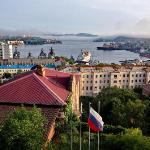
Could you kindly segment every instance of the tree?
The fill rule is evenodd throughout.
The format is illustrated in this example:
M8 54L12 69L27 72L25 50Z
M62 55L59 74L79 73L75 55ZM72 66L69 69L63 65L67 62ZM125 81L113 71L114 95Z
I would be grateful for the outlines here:
M17 74L21 74L23 72L20 68L17 72Z
M3 75L3 79L5 78L7 78L5 79L12 78L12 74L11 73L5 72Z
M44 121L45 119L41 113L40 109L38 109L34 107L32 110L27 110L24 108L19 109L13 112L4 123L1 129L0 134L0 149L13 150L40 150L42 146L43 142L43 134L44 130L43 129L44 125Z
M85 121L87 120L89 108L88 106L90 101L91 102L91 106L97 111L98 107L98 101L102 102L101 103L101 106L100 113L104 120L105 124L113 125L115 125L113 126L120 125L124 127L140 127L144 129L145 123L145 112L148 110L149 102L145 100L144 101L140 100L140 95L139 93L135 93L134 90L128 89L122 89L115 87L109 87L107 88L102 90L95 98L93 97L80 97L81 102L82 100L83 106L83 114L85 119L83 120ZM148 123L147 126L149 126ZM147 120L149 119L148 117Z

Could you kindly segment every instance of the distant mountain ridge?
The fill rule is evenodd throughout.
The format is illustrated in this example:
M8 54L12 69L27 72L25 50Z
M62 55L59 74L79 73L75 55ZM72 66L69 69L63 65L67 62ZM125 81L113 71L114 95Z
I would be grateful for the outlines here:
M114 42L129 41L138 41L143 40L141 41L146 40L150 40L150 37L146 37L134 36L112 36L108 37L100 37L95 39L94 42L113 42L114 40Z
M73 36L86 37L98 37L98 35L96 35L88 33L79 33L75 34L45 34L43 35L54 36Z

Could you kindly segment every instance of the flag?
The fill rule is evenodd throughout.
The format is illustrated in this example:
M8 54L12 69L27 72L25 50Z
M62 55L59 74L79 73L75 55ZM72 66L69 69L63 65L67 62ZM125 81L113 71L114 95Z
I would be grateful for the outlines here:
M91 129L96 132L103 131L103 127L104 121L103 123L102 118L91 106L88 120L88 123Z

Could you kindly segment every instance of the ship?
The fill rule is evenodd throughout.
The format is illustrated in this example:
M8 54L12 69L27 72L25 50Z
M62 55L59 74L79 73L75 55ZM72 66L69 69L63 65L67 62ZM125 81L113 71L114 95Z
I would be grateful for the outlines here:
M81 50L81 52L78 56L76 62L79 64L89 64L91 60L91 53L87 50Z
M146 51L148 52L140 53L141 58L142 57L150 58L150 51Z
M143 48L141 48L140 51L140 53L139 53L141 57L143 57L150 58L150 50L146 50Z
M105 44L107 43L103 44L103 46L99 47L97 47L97 50L109 50L107 51L112 50L123 50L123 48L119 47L119 45L115 43Z
M140 47L139 47L136 45L131 45L128 43L120 43L122 42L117 43L119 42L115 43L113 42L109 44L104 43L106 44L102 44L104 45L100 47L97 47L97 50L104 50L105 52L105 50L109 51L114 50L125 50L133 52L139 52L140 51Z

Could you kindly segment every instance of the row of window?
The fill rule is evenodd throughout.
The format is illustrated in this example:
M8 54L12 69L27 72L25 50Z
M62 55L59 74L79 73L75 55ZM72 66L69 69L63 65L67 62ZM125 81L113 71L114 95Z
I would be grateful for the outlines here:
M132 74L132 77L146 77L146 74ZM99 78L104 77L105 78L106 77L110 77L110 75L95 75L95 78L101 77ZM93 78L93 75L83 75L83 78L86 78L84 77L89 78ZM129 74L123 74L123 77L129 77ZM118 76L119 75L114 75L114 78L117 78ZM121 76L121 75L120 74L120 76Z
M88 90L86 91L90 90L93 90L93 86L88 87L88 86L84 87L83 86L82 90ZM106 86L98 86L100 87L95 86L94 89L97 90L98 88L101 89L106 88Z
M97 83L110 83L110 81L108 80L101 80L98 82L99 81L95 81L95 85ZM128 83L130 81L128 80L118 80L120 81L114 80L114 83L122 83L120 82L126 83L124 82ZM131 83L137 82L141 82L139 83L144 82L145 82L145 79L141 80L142 79L136 80L138 79L134 80L131 80ZM86 81L87 84L88 83L93 83L92 79L91 81ZM85 82L85 81L83 81L83 85Z
M139 82L142 83L140 82L145 82L145 79L141 80L142 79L136 80L138 79L134 80L131 80L131 83L137 82L135 83ZM123 82L123 83L127 82L128 83L130 81L126 80L121 80L123 81L119 80L120 81L114 80L114 83L118 83L119 81L119 83Z
M83 87L82 90L86 90L87 91L91 90L92 91L94 87L94 90L98 90L99 89L100 90L107 87L108 86L98 86L100 87L94 86L95 87L91 86L85 86L87 87ZM123 86L118 86L118 88L129 88L129 86L127 85L121 85ZM138 87L142 87L142 85L134 85L136 86L131 86L132 89Z
M7 70L7 72L17 72L19 70L15 70L14 69L10 70ZM23 69L25 70L20 69L23 71L29 71L31 69ZM0 68L0 72L6 72L6 70L1 70Z
M100 80L99 83L110 83L110 81L108 80ZM93 83L92 79L91 81L86 81L86 83ZM98 81L95 81L95 83L98 83ZM82 82L85 83L85 81Z

